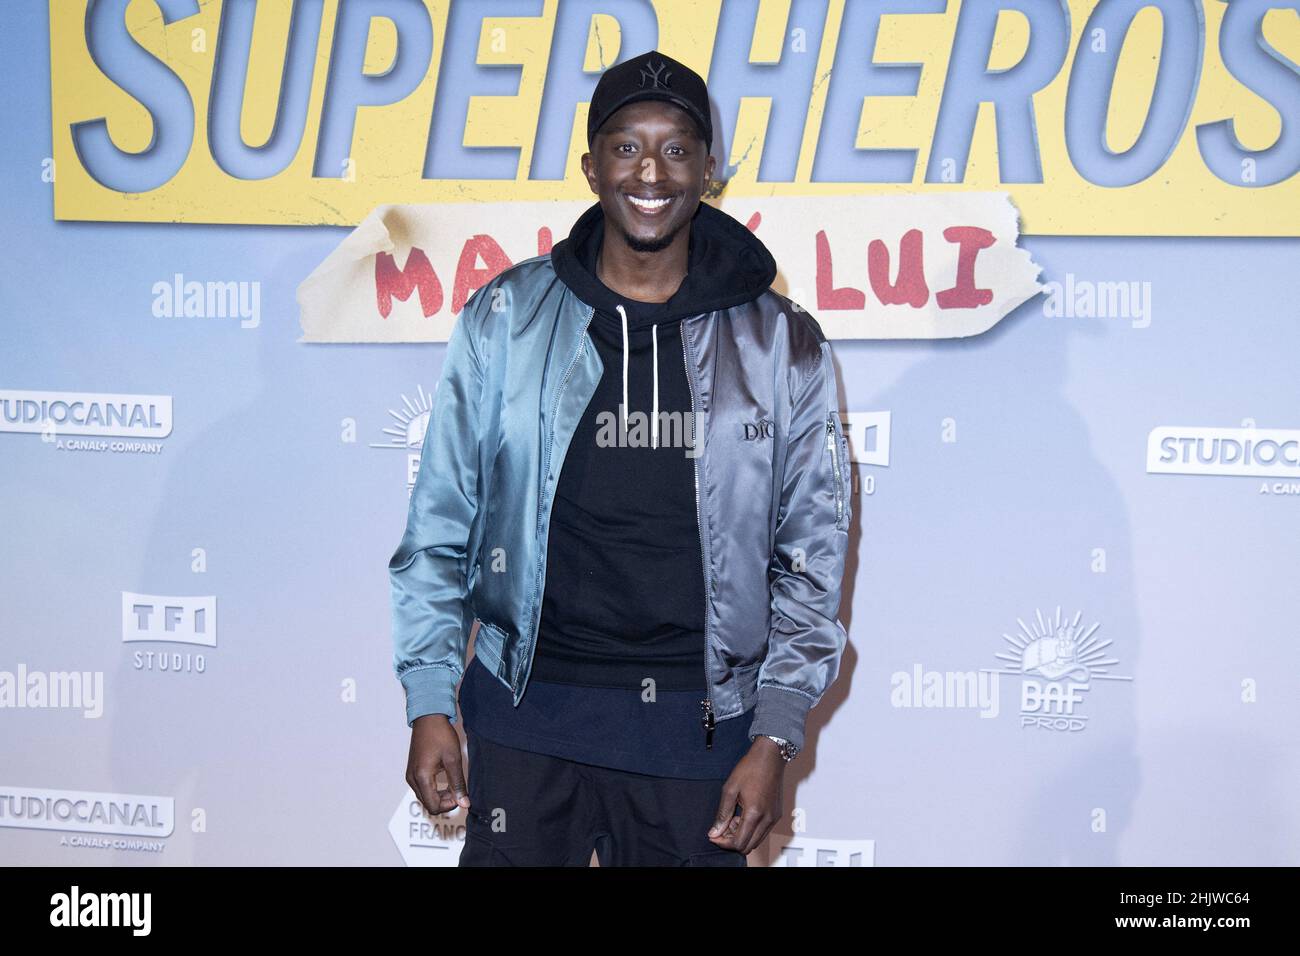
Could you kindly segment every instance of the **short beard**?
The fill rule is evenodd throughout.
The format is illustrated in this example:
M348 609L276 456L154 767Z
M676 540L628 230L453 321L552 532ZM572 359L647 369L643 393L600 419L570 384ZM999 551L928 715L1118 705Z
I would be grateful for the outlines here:
M619 226L617 230L627 245L636 252L649 253L661 251L670 245L685 224L684 223L670 233L657 239L642 240L631 235Z

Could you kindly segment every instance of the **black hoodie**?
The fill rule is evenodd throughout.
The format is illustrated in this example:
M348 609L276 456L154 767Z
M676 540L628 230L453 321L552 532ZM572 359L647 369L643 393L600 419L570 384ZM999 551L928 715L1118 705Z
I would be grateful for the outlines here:
M753 300L770 286L777 269L769 250L739 222L702 202L692 220L687 274L677 292L663 304L623 299L597 279L595 266L605 223L599 202L586 211L550 254L557 276L595 311L588 331L605 369L566 453L552 509L541 620L528 687L517 708L508 690L474 657L461 685L460 704L466 728L499 744L594 765L659 776L710 779L725 778L750 746L748 734L753 712L718 723L707 750L699 706L705 692L703 572L695 498L695 463L681 443L691 435L688 417L657 435L637 426L637 413L691 411L680 332L681 319ZM598 447L602 412L616 426L624 393L623 358L627 356L628 440L623 447ZM647 706L641 682L648 676L656 680L655 706Z
M639 689L647 676L661 689L704 691L704 600L702 560L695 497L695 459L687 455L692 437L691 400L680 333L681 319L751 301L768 288L776 274L776 263L762 242L732 217L701 202L690 225L688 271L676 292L662 304L627 299L607 287L595 274L605 226L602 207L597 202L576 221L568 237L556 244L550 256L557 275L581 300L596 308L588 331L605 367L603 375L570 444L557 485L547 549L547 572L538 643L530 679ZM620 405L625 405L627 442L610 447L620 434Z

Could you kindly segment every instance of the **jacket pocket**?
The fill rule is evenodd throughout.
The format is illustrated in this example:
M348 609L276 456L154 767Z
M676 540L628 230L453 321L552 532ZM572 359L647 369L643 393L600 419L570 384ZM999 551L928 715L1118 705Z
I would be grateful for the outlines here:
M507 639L507 632L499 626L485 620L480 617L476 617L481 631L491 632L496 639L503 641Z
M475 643L475 654L492 673L499 675L502 671L502 661L506 658L508 635L502 628L484 620L480 617L476 617L479 627Z
M746 664L737 664L733 668L737 681L742 682L748 680L751 674L755 674L761 667L764 661L762 656L765 649L759 649L757 653L760 655L759 659Z

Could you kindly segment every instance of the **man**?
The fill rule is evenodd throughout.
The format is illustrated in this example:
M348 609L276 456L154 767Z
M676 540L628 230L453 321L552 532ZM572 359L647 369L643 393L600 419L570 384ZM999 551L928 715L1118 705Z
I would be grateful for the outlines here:
M784 767L803 746L805 717L837 675L846 635L837 617L849 522L848 463L829 344L814 318L770 288L777 266L765 246L741 223L700 201L714 171L710 109L703 79L656 50L606 70L592 96L583 171L599 199L551 251L505 270L471 296L452 332L425 439L405 532L391 562L396 673L405 688L412 738L406 779L431 814L467 808L462 865L588 865L594 848L600 865L743 865L780 817ZM455 722L457 683L468 744L468 789ZM477 622L474 659L464 667L470 631Z

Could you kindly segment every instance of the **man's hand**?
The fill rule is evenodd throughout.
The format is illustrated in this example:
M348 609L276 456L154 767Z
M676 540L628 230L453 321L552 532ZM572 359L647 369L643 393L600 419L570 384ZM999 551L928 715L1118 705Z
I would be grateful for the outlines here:
M413 722L406 780L425 808L432 816L455 809L458 805L466 808L470 806L462 763L461 740L445 714L430 714L419 717ZM447 773L449 790L437 790L437 777L440 771Z
M766 838L773 825L782 815L782 786L786 761L782 758L778 744L764 736L758 736L724 783L715 824L708 833L708 838L719 847L731 849L747 854ZM741 806L741 814L735 815L736 803Z

